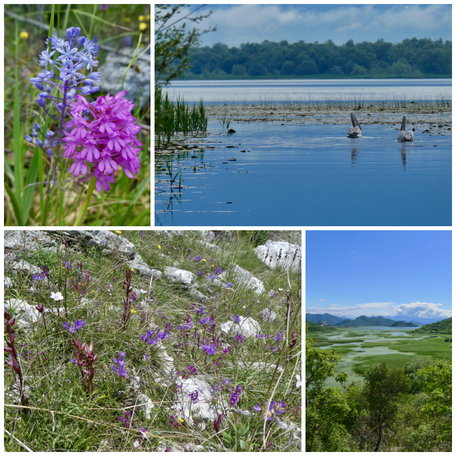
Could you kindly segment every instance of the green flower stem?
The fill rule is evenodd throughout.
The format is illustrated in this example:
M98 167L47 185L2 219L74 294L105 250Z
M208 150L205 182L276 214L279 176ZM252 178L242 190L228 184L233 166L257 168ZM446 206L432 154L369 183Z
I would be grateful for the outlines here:
M75 221L73 226L80 226L82 223L85 217L90 201L93 192L95 188L96 182L96 177L92 176L85 200Z

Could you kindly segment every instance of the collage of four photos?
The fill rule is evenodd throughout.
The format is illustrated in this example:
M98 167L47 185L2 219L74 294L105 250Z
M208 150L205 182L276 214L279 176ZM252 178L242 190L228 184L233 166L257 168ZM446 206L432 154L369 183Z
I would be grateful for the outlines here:
M300 4L4 4L4 396L4 451L172 452L452 452L452 4Z

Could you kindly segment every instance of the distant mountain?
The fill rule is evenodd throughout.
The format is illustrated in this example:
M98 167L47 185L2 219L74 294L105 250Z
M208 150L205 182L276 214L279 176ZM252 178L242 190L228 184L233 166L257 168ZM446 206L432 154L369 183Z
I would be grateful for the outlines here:
M411 323L401 322L397 322L391 319L382 317L373 317L361 316L353 320L345 320L335 325L338 327L348 327L371 326L386 326L395 327L399 326L414 327L418 326ZM401 323L400 325L396 323Z
M420 326L410 322L401 321L397 321L393 324L389 326L394 327L415 327Z
M399 316L388 316L384 318L389 318L393 320L400 321L411 322L419 325L423 325L427 324L434 323L441 320L443 318L422 318L414 316L401 315Z
M434 323L422 326L415 330L411 331L411 333L430 334L452 334L452 318L448 318Z
M306 313L306 320L308 320L317 323L320 321L325 321L330 324L332 325L336 325L337 323L341 322L345 319L344 318L338 317L327 313L323 314L314 314Z

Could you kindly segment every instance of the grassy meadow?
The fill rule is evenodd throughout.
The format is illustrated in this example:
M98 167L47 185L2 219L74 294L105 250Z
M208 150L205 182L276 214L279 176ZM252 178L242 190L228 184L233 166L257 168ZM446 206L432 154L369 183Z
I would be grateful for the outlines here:
M14 343L23 383L22 388L17 371L4 364L5 402L5 451L300 451L301 405L301 273L269 268L252 252L259 239L253 232L222 232L209 244L203 240L200 232L186 231L178 235L160 231L123 231L117 233L131 241L147 264L163 274L160 278L146 277L128 265L129 258L115 250L108 254L98 246L86 247L66 239L63 232L53 233L58 248L16 249L5 257L5 276L12 280L5 290L5 300L22 300L33 306L44 306L44 313L32 325L24 325L12 304L10 314L16 321L4 334L9 342L9 329L14 330ZM169 266L192 272L206 301L191 296L188 288L169 279L165 270ZM263 281L266 291L261 295L241 284L233 272L234 262ZM261 327L260 335L249 337L236 330L236 321L240 318L254 318ZM27 261L38 268L39 272L14 271L13 259ZM184 387L192 382L208 384L207 396L200 387L188 393ZM213 414L208 420L200 414L199 408L210 408ZM259 315L265 309L272 310L276 318ZM226 322L235 325L227 331Z
M416 334L404 335L392 335L391 331L377 330L373 327L371 331L367 332L363 329L359 332L351 330L327 332L310 332L306 336L316 341L314 347L323 348L332 344L342 344L329 348L337 353L344 364L344 370L347 364L350 364L350 370L356 374L362 375L371 365L385 363L390 368L404 368L416 357L433 360L444 359L451 359L452 353L452 342L444 342L444 338L451 338L451 334L423 335ZM394 353L370 354L371 349L381 348ZM351 354L349 360L345 355Z

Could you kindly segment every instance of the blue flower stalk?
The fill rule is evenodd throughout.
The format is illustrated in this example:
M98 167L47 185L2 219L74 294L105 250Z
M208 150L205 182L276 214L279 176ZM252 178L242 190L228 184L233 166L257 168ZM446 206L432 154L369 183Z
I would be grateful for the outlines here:
M93 85L100 81L100 73L93 71L99 62L95 59L98 51L98 47L95 42L83 36L79 37L80 27L71 27L66 30L67 41L57 37L55 31L52 37L46 40L48 47L39 56L39 65L45 69L36 76L30 79L30 83L41 91L36 101L47 115L58 122L58 126L55 132L51 130L44 132L36 121L30 134L26 135L25 139L36 146L41 148L51 159L51 164L48 180L37 184L49 185L47 193L56 185L63 189L55 180L55 176L57 168L55 157L61 157L58 150L63 144L62 139L64 130L66 125L65 118L68 113L69 105L78 94L85 96L99 91L99 86ZM54 116L50 112L50 107L54 107L57 111ZM87 76L82 73L85 69L90 71ZM57 89L57 95L52 95L52 89Z

